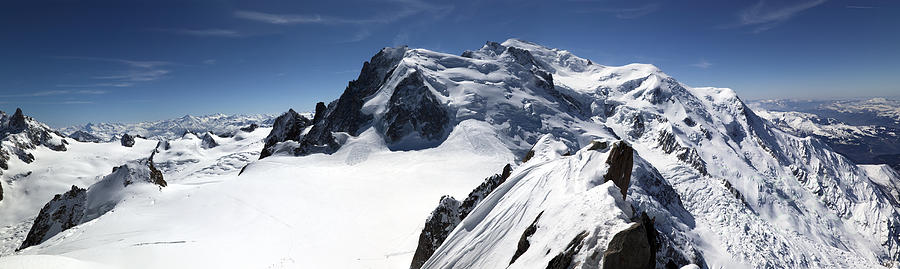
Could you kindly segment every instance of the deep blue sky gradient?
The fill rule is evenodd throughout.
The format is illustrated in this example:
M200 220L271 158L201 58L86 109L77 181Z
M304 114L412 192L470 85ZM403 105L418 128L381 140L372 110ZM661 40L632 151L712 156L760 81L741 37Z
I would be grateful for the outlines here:
M457 1L396 0L346 1L69 1L0 1L0 110L11 112L21 106L27 114L57 127L94 122L130 122L170 118L187 114L236 113L280 113L288 109L311 110L315 102L335 100L366 61L383 46L407 45L456 54L481 47L485 41L500 41L514 37L569 51L603 65L621 65L636 62L654 64L680 81L693 86L733 87L744 99L771 98L822 98L900 95L900 2L887 0L833 1L816 0L778 1Z

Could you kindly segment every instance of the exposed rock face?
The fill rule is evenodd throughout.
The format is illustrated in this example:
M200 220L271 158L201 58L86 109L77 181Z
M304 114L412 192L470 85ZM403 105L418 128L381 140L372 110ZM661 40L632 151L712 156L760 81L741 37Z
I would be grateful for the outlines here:
M240 128L240 131L247 132L252 132L258 128L259 126L258 124L254 123L248 126Z
M452 230L489 194L501 184L510 176L511 170L511 166L507 164L501 173L486 178L484 182L474 189L462 203L449 196L443 196L438 206L432 213L426 221L426 225L419 237L419 243L414 255L410 268L417 269L421 267L431 256L443 242Z
M632 147L623 141L620 141L613 144L606 162L609 166L607 173L604 177L606 181L613 181L620 190L624 199L626 195L631 179L631 175L634 162Z
M201 146L206 149L217 147L219 145L215 140L210 132L207 132L202 138Z
M311 124L311 121L293 110L292 108L289 111L276 118L272 130L265 140L265 145L260 155L260 159L270 156L277 151L275 147L279 142L292 141L299 141L303 138L302 133L305 128Z
M514 253L513 257L511 258L510 265L514 263L518 257L519 257L526 251L527 251L530 246L529 238L536 232L538 227L537 223L543 213L541 211L529 227L526 228L519 240L516 251Z
M21 109L19 107L10 119L8 125L11 130L22 130L28 127L26 121L25 117Z
M582 231L572 239L563 251L559 253L553 258L548 262L547 269L568 269L573 264L575 255L580 252L584 244L584 239L590 234L586 231ZM618 268L616 267L603 267L606 268Z
M135 143L134 137L128 134L123 134L120 140L121 145L127 147L132 147Z
M384 138L389 144L398 142L410 135L417 136L417 140L438 141L446 135L449 122L449 116L444 105L440 103L425 84L418 71L414 71L399 83L394 90L389 102L388 110L383 119Z
M442 196L439 205L431 214L426 221L425 225L419 238L418 246L415 253L410 268L417 269L421 267L460 222L459 213L460 202L452 197L448 196Z
M324 103L317 103L311 129L301 137L294 137L290 139L299 143L291 148L293 155L306 155L316 153L332 153L340 147L332 133L337 132L343 132L353 136L358 135L362 126L372 124L373 116L361 111L363 104L384 85L386 79L393 71L407 50L406 46L399 48L384 48L367 62L365 62L357 79L350 82L340 97L326 106ZM273 148L268 143L259 157L264 158L273 154Z
M486 197L509 177L512 169L510 164L505 165L500 174L496 174L487 178L467 196L460 206L460 219L465 218L477 205L481 201Z
M81 130L79 130L69 135L68 136L68 137L80 142L87 142L98 143L102 141L100 138L89 133Z
M649 218L646 213L642 213L639 221L634 223L629 227L613 236L603 256L603 268L648 269L654 268L656 264L656 259L655 255L659 247L656 239L657 233L654 227L654 221Z
M64 193L55 195L54 198L43 207L34 222L26 238L19 249L23 249L41 243L62 231L80 224L84 213L84 209L87 198L87 190L73 186L70 190Z

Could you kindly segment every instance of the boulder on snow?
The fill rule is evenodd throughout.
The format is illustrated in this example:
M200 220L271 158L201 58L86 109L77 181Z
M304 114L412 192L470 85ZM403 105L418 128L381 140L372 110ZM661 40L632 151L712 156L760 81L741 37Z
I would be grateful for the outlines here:
M62 231L80 224L84 213L84 208L87 201L87 192L86 190L73 185L70 190L62 194L58 194L41 209L25 239L18 249L20 250L43 242Z
M654 221L647 216L646 213L642 212L640 219L624 230L614 235L603 255L603 268L645 269L650 269L655 268L656 262L656 253L659 248L656 237L657 233L654 227Z
M121 146L130 147L134 146L135 142L134 137L126 133L125 135L124 133L120 139Z
M609 164L609 169L604 177L605 181L613 181L615 185L619 188L622 194L623 198L626 196L631 179L631 175L634 162L633 153L633 148L624 141L618 141L612 145L606 163Z

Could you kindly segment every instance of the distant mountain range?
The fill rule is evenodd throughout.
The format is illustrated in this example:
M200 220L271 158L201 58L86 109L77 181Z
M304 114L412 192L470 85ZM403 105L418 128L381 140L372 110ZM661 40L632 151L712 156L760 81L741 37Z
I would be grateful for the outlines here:
M201 133L208 132L221 135L231 133L241 128L254 124L261 126L271 126L275 116L262 114L252 115L237 115L213 114L212 115L198 116L187 115L178 118L154 121L133 123L90 123L83 125L61 128L59 131L76 140L85 142L108 141L113 140L125 133L152 139L161 139L165 140L177 138L187 132Z
M857 100L764 100L749 102L750 106L756 108L759 115L767 119L780 128L800 137L813 136L827 143L830 147L859 164L888 164L896 170L900 170L900 100L880 98Z

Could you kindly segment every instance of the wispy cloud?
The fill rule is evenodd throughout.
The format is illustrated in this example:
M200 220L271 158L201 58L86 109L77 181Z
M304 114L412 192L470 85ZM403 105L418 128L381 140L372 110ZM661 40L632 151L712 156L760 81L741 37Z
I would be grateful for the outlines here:
M714 65L713 64L704 59L702 59L698 62L693 64L691 64L691 66L703 69L711 68L710 67Z
M822 4L828 0L808 0L784 5L780 0L778 5L771 5L764 1L760 1L750 7L743 10L738 13L738 20L737 27L749 26L754 27L753 33L760 33L771 29L789 20L799 13Z
M217 63L217 60L213 59L206 59L208 60L204 60L202 63L206 65L213 65Z
M605 11L615 14L615 17L621 19L633 19L642 17L650 14L660 9L661 5L658 3L651 3L639 7L629 8L608 9Z
M871 6L866 6L852 5L848 5L844 7L850 9L872 9L877 7Z
M246 34L236 30L228 29L152 29L150 30L172 33L182 35L202 37L216 37L235 38L246 37Z
M84 60L92 61L109 62L117 63L126 65L137 68L153 68L167 65L171 65L174 63L163 61L139 61L122 59L110 58L93 57L73 56L57 56L53 58L61 59Z
M17 98L40 97L56 96L65 95L97 95L109 93L107 91L97 90L50 90L48 91L24 92L25 93L10 94L0 95L0 97L5 98Z
M276 25L316 24L321 25L355 25L361 28L356 32L347 38L347 42L354 42L363 40L371 36L373 26L393 23L413 16L432 19L439 19L444 17L453 10L453 5L434 4L418 0L387 0L383 10L372 11L370 17L349 17L324 14L302 14L272 13L249 10L239 10L232 13L235 18Z
M107 62L121 64L130 67L130 70L119 72L113 74L93 76L92 79L109 80L113 82L101 83L97 84L114 85L124 87L133 86L135 82L146 82L155 81L165 77L172 71L161 68L165 66L175 65L174 63L163 61L141 61L110 58L90 57L76 56L58 56L54 58L62 59L83 60L90 61Z
M287 14L275 14L252 11L237 11L233 14L237 18L272 24L295 24L318 23L328 23L319 15L315 14L309 15Z
M95 79L108 80L122 81L135 82L146 82L159 80L165 77L171 71L160 69L148 69L146 70L132 70L121 72L117 74L96 76L92 77Z
M102 83L80 84L57 84L56 87L69 88L84 88L107 87L129 87L134 86L134 83L124 82L114 82L110 83Z

